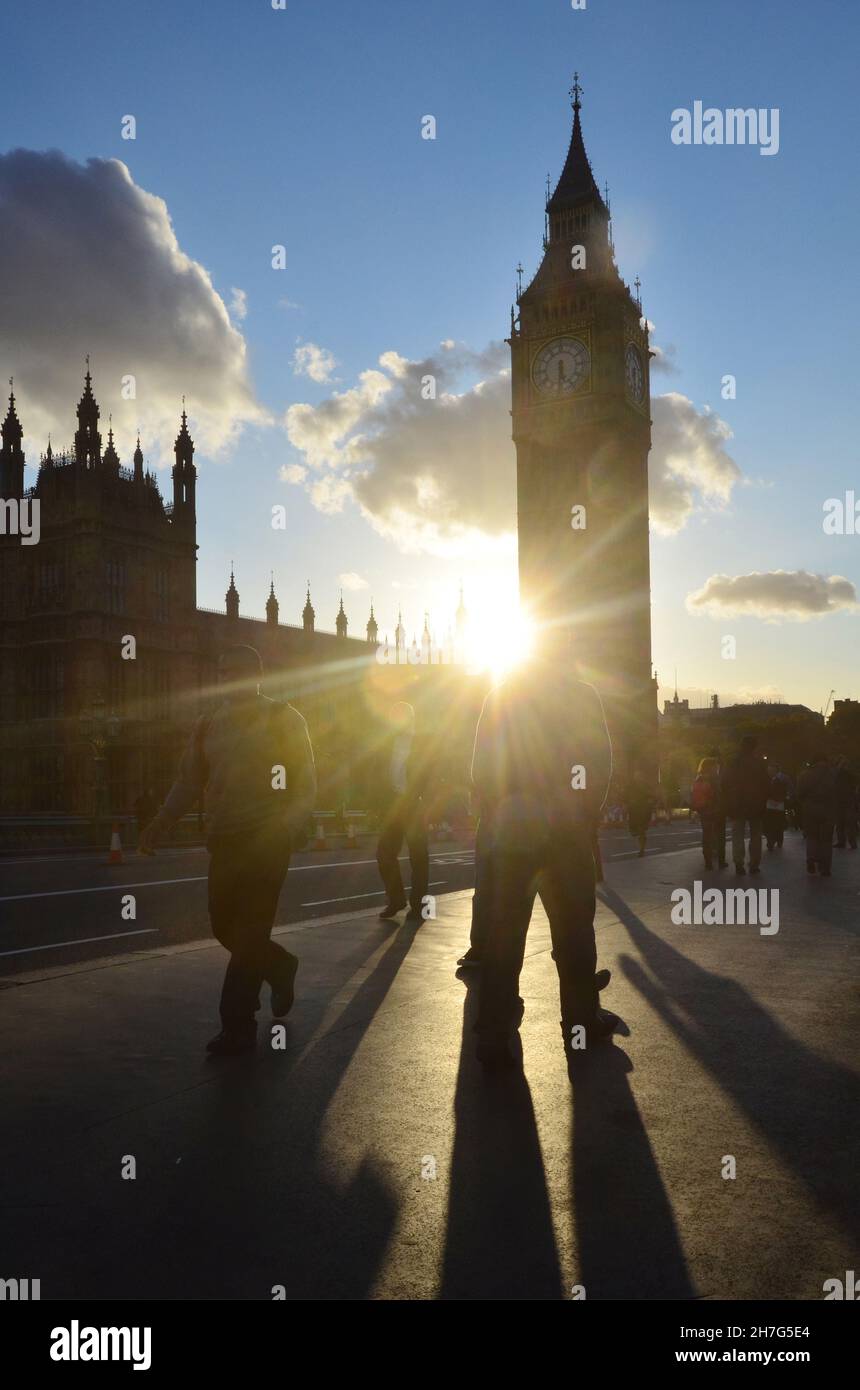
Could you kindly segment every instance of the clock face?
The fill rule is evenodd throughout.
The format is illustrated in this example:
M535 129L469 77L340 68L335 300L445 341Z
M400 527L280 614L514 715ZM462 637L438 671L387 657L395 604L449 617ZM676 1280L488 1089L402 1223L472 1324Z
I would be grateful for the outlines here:
M631 343L627 348L625 358L625 378L628 392L632 399L638 402L642 400L644 393L644 374L641 356L638 349Z
M536 356L533 366L533 380L538 391L544 395L558 397L569 395L580 387L587 378L590 370L590 356L586 345L577 338L558 338L545 345Z

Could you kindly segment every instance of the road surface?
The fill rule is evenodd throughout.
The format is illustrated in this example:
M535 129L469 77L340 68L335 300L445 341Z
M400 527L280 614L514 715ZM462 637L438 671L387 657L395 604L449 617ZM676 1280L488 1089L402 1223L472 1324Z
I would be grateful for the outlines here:
M122 865L108 866L102 854L70 853L0 858L0 976L49 965L70 964L99 957L205 938L209 935L206 901L207 854L204 848L161 849L153 859L126 851ZM379 907L385 901L375 860L375 839L364 837L358 848L303 852L293 857L277 920L282 925L353 909ZM471 846L441 841L431 846L430 891L438 896L472 886L475 853ZM671 853L699 841L695 827L676 825L651 831L648 855ZM624 831L612 831L600 839L605 863L636 857L633 842ZM408 860L403 856L402 869L408 886ZM130 895L135 898L133 908L124 900Z

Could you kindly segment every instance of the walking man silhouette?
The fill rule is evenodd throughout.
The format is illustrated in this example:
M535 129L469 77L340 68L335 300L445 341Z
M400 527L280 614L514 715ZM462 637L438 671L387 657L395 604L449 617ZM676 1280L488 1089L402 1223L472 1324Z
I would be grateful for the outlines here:
M198 718L174 783L161 809L140 837L140 851L151 854L157 840L204 795L209 824L207 847L209 852L208 903L213 934L230 953L220 1003L222 1030L206 1047L212 1055L230 1055L254 1048L256 1041L256 1015L263 980L270 984L273 1016L282 1018L292 1007L298 959L270 939L280 894L288 870L291 847L313 809L316 782L312 749L305 720L293 707L261 695L262 662L257 651L249 646L233 646L219 658L218 676L223 698L213 712Z

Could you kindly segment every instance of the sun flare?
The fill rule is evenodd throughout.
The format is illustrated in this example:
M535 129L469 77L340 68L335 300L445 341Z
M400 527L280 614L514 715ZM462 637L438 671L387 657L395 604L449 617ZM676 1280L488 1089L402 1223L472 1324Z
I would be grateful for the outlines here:
M489 608L475 614L467 626L465 648L468 667L473 671L489 671L495 679L499 679L527 659L533 653L535 642L535 628L528 616L519 607Z

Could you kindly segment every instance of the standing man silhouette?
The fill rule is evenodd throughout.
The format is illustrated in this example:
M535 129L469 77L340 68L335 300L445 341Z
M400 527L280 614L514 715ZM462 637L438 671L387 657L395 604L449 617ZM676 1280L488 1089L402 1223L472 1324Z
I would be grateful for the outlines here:
M729 764L723 778L723 794L727 817L731 823L732 851L736 874L745 873L745 830L749 831L749 868L751 873L759 873L762 853L762 833L770 783L770 779L765 760L757 751L758 740L753 734L742 737L739 751Z
M801 807L803 829L806 841L807 872L827 877L831 876L833 838L838 806L837 771L830 763L824 750L819 750L808 767L801 772L797 785L797 794Z
M587 1044L610 1036L618 1018L599 1009L598 995L609 974L596 975L594 834L611 779L611 744L597 690L575 678L564 634L545 642L545 653L487 695L477 728L471 776L486 816L486 882L491 901L486 918L478 1025L478 1059L488 1067L511 1066L516 1060L509 1043L524 1011L518 988L535 896L538 891L548 916L559 983L563 1042L569 1065L572 1061L573 1029L581 1025Z
M396 702L389 711L389 732L383 744L379 777L383 811L376 858L388 900L378 916L383 919L392 918L408 904L397 857L405 838L408 848L411 870L411 884L406 922L416 925L422 921L422 905L428 892L429 872L429 855L422 797L425 789L426 767L416 748L414 708L406 702Z
M271 700L259 693L263 670L259 652L248 646L233 646L219 658L218 677L223 698L213 712L197 720L174 783L161 809L141 836L139 849L151 854L157 840L205 793L209 828L207 847L209 852L208 901L213 934L230 953L220 1003L222 1030L206 1047L213 1056L230 1055L254 1048L256 1041L256 1013L262 981L270 983L273 1016L282 1018L292 1007L298 959L270 940L280 894L288 870L291 847L312 811L317 789L312 749L305 720L292 706Z

